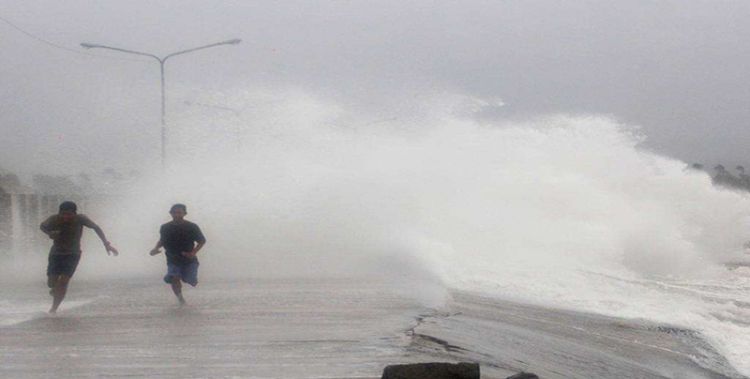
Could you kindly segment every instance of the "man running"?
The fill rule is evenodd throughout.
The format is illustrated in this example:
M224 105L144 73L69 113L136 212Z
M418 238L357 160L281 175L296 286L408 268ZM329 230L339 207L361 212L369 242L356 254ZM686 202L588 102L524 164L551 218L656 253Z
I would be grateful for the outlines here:
M167 266L167 273L163 280L170 285L180 304L184 306L186 302L182 294L182 287L181 280L195 287L198 282L197 276L199 263L196 255L205 244L206 240L198 225L184 219L187 212L185 204L176 204L171 207L170 211L173 221L163 224L160 229L160 238L155 247L151 250L150 255L154 256L160 253L160 248L164 247L166 252Z
M101 228L85 215L77 214L77 205L71 201L65 201L59 205L59 213L51 216L41 223L40 229L54 241L49 253L47 271L49 292L53 297L53 303L49 313L55 313L66 294L68 285L77 267L82 253L80 242L84 225L94 230L103 243L108 255L112 254L117 257L118 252L106 238Z

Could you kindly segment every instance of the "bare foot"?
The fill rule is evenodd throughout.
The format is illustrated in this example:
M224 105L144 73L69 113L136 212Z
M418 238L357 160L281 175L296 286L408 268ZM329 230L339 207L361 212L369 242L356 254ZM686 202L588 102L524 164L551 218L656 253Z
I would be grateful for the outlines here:
M56 314L57 309L55 308L50 308L49 313L52 314Z
M186 305L186 302L184 298L180 295L181 296L178 296L179 305L182 306Z

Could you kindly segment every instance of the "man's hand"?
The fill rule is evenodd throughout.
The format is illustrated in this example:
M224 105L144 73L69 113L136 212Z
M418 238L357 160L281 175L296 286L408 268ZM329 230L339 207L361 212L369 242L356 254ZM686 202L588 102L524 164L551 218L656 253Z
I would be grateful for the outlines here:
M118 256L119 254L118 250L108 242L104 242L106 243L104 245L108 255Z
M182 252L182 255L187 258L195 258L197 253L194 251L190 251L192 252Z
M160 249L156 248L155 248L151 250L149 254L152 256L153 256L157 255L161 253Z

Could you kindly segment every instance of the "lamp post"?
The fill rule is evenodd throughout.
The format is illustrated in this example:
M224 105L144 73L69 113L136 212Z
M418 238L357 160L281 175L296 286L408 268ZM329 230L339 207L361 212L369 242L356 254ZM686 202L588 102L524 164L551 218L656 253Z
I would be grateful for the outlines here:
M168 59L175 56L184 54L217 46L226 45L235 45L240 43L242 39L233 39L197 47L172 53L161 57L153 54L125 49L98 44L88 43L81 43L82 47L87 49L96 48L107 49L132 54L150 57L156 59L159 63L160 67L161 87L161 157L162 167L165 168L166 156L166 104L165 81L165 64Z

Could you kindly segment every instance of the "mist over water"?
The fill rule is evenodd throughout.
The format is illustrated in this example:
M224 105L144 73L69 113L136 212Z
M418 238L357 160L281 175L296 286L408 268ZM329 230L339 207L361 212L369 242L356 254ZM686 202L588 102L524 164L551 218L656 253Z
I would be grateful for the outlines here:
M673 324L699 331L745 375L750 368L741 358L750 352L749 304L750 272L745 268L729 271L724 263L749 260L741 248L750 226L750 203L745 195L714 188L705 174L686 170L687 164L638 148L644 137L637 129L606 117L554 115L521 121L478 122L471 114L483 104L475 99L452 96L436 98L418 106L415 115L374 124L342 106L299 93L274 95L275 105L243 118L230 115L213 118L209 126L205 117L185 117L171 123L169 169L162 173L155 161L143 179L124 189L110 207L93 216L123 253L115 263L100 252L91 232L87 237L88 254L82 263L81 276L107 276L162 275L164 258L147 256L158 237L159 224L169 221L168 206L179 201L188 204L188 218L201 226L209 241L201 254L202 277L380 276L420 283L407 289L430 306L439 306L446 296L445 289L463 289L521 301Z
M165 212L174 201L188 204L190 217L205 226L213 250L221 251L222 259L246 262L263 257L242 270L281 262L280 273L340 273L340 268L357 269L345 263L375 256L416 255L431 261L436 271L449 270L444 261L454 255L486 269L489 262L516 262L558 268L602 267L625 270L643 276L702 275L713 265L741 258L750 205L743 195L714 188L705 174L685 170L687 164L638 149L642 137L636 129L604 117L549 116L522 122L478 123L447 108L403 122L397 120L374 126L342 123L355 118L340 107L303 96L293 96L274 113L253 121L225 120L228 126L205 125L205 119L182 120L171 126L169 168L163 174L155 161L148 176L124 191L123 201L106 214L128 245L169 217ZM331 258L342 266L315 265ZM240 128L242 141L231 131Z

